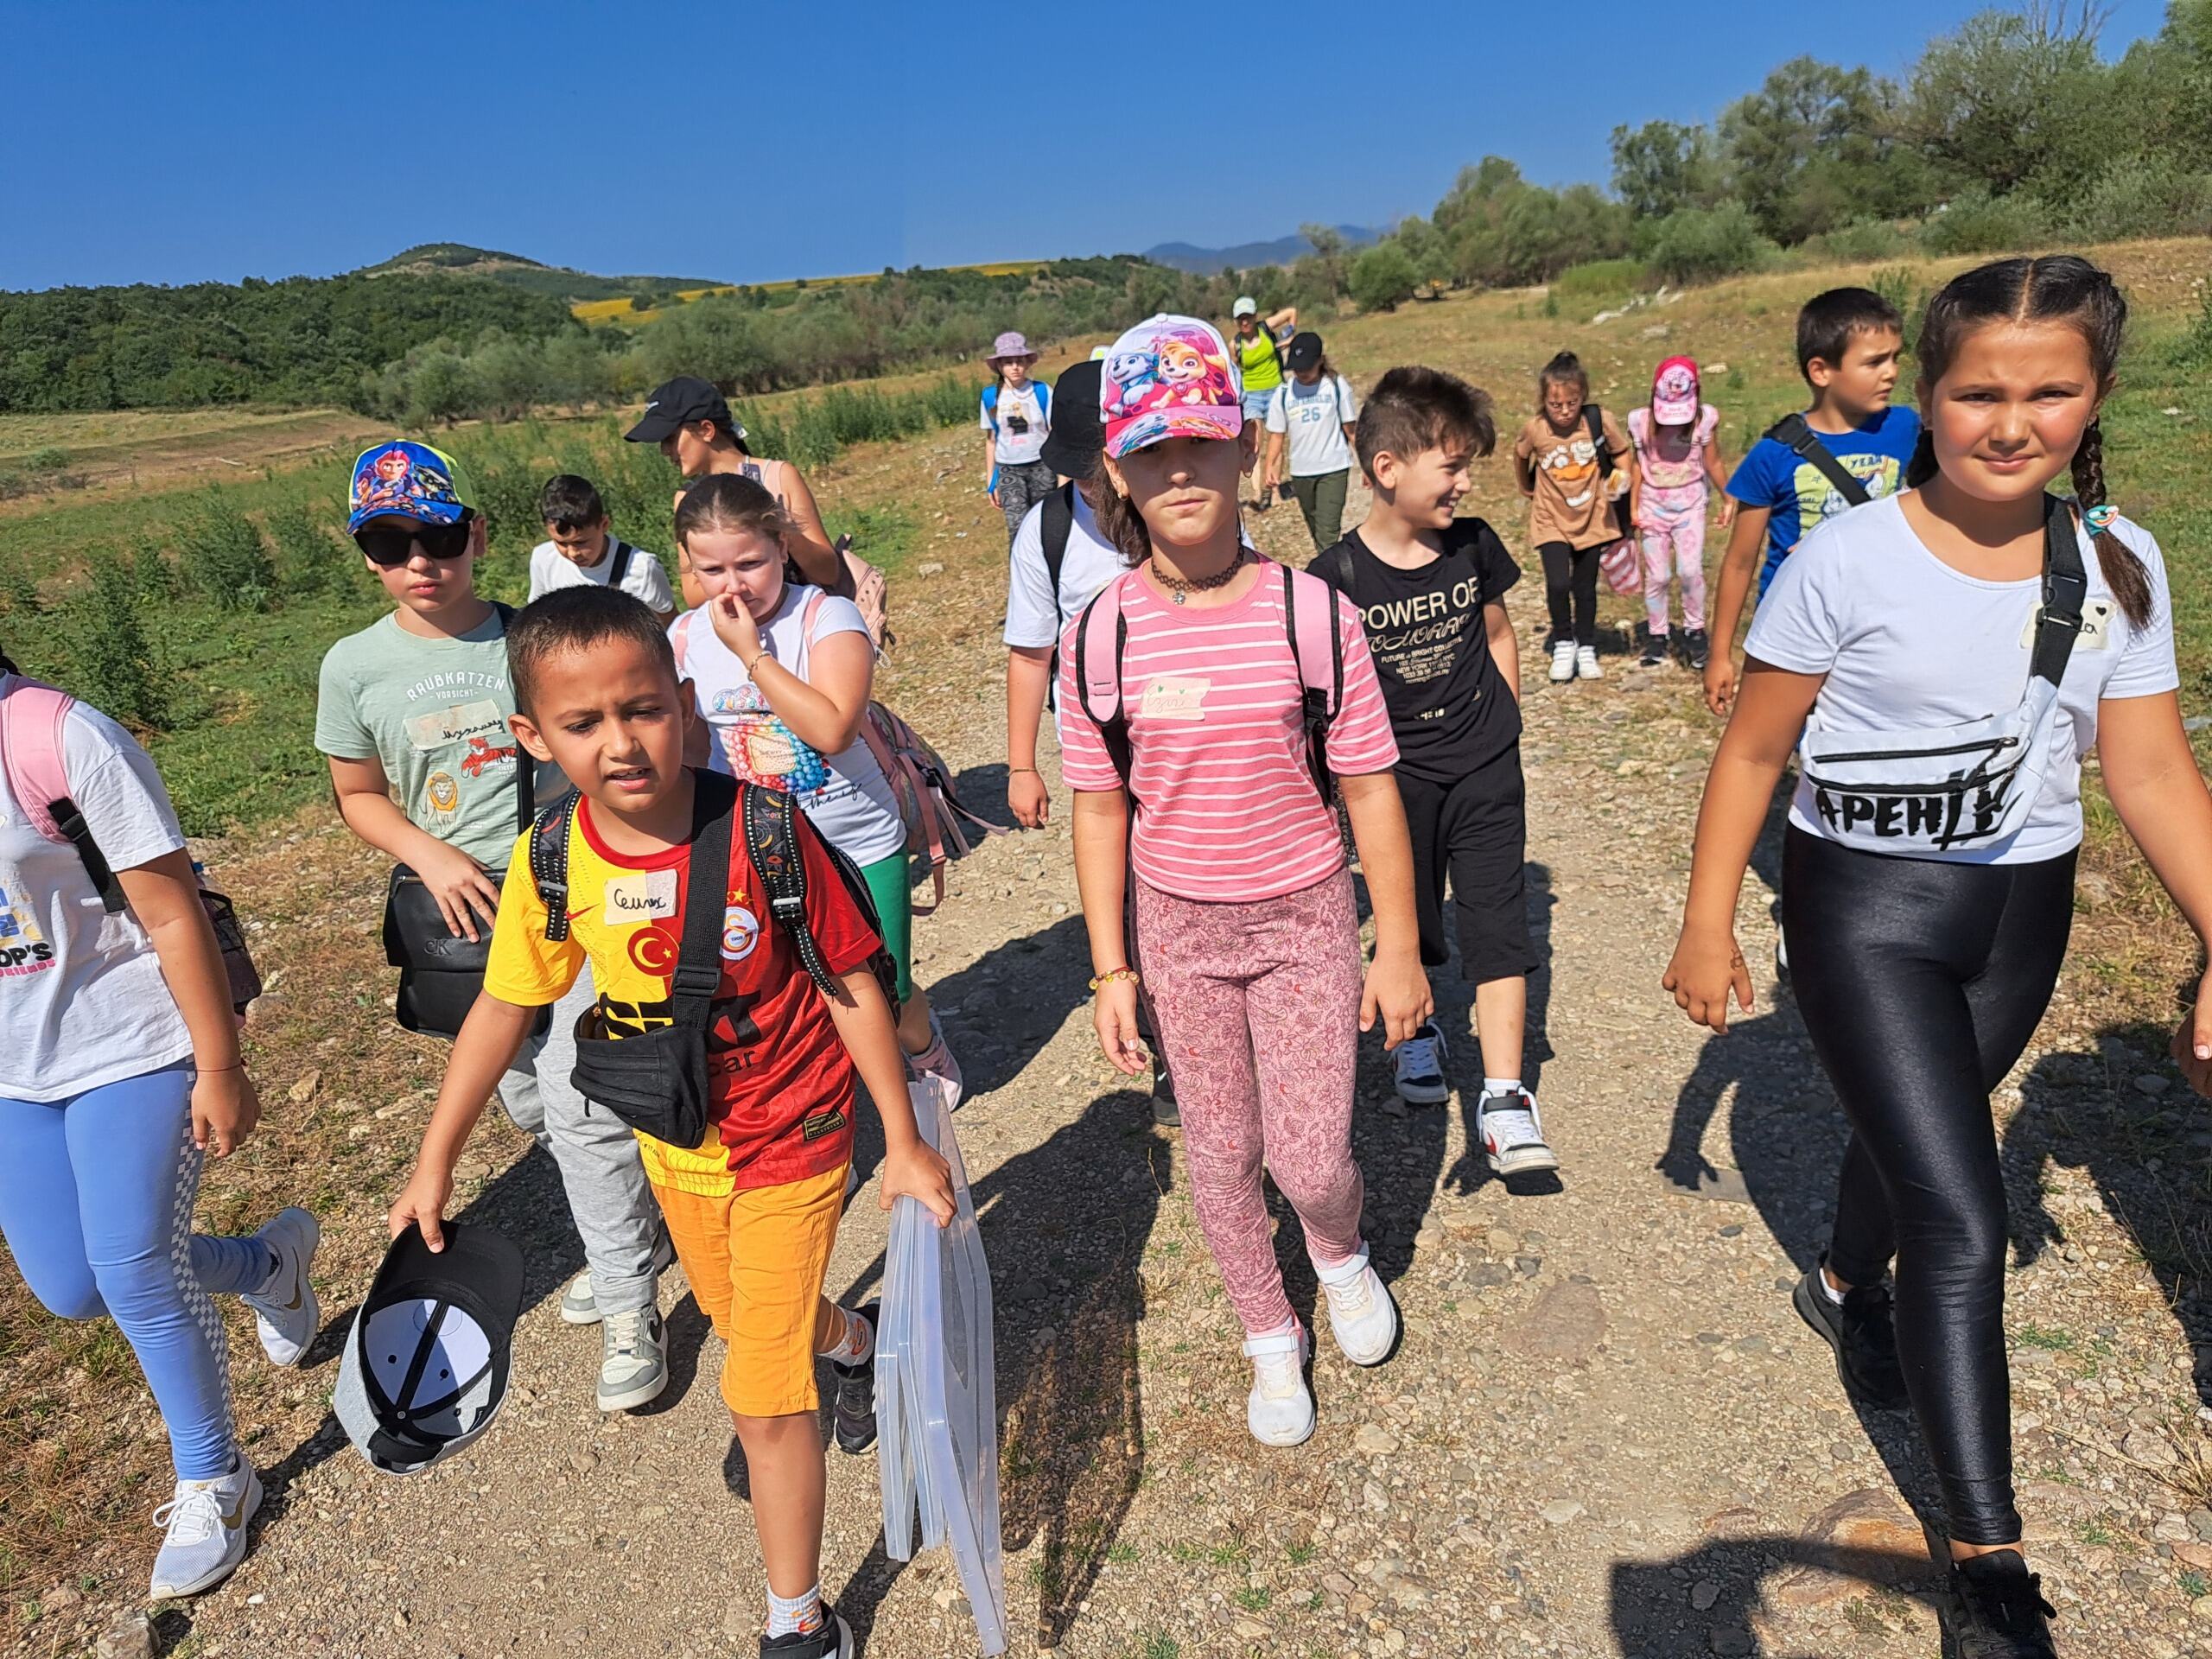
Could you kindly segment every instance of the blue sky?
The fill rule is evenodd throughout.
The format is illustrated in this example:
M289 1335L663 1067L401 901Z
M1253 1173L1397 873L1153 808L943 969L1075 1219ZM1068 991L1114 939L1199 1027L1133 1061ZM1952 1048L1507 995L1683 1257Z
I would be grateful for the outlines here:
M0 1L12 73L0 110L0 288L330 274L429 240L465 241L595 271L759 279L1027 257L1138 250L1171 238L1215 245L1287 234L1305 220L1378 224L1430 207L1463 163L1501 152L1540 181L1604 181L1614 124L1704 119L1797 53L1896 73L1937 33L1978 9L1973 0L1876 0L1762 7L1747 29L1743 8L1604 0L1549 6L1448 0L1414 7L1278 0L1232 11L1176 5L717 3L651 7L575 3L138 4ZM2120 0L2105 39L2108 53L2159 26L2163 0Z

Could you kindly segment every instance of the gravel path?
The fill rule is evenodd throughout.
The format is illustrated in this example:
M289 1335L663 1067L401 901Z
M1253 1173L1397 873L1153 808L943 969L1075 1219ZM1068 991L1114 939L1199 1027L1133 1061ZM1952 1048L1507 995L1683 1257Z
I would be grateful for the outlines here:
M1854 1413L1786 1294L1820 1241L1843 1131L1792 1009L1770 997L1726 1040L1702 1038L1660 994L1711 733L1679 669L1645 673L1616 655L1605 683L1528 691L1532 907L1548 968L1533 988L1538 1084L1565 1167L1554 1191L1510 1192L1468 1155L1465 1106L1406 1111L1370 1045L1357 1128L1377 1262L1404 1307L1407 1339L1389 1365L1358 1372L1325 1344L1313 1372L1321 1427L1305 1447L1268 1452L1247 1437L1237 1332L1191 1216L1180 1148L1096 1055L1066 828L995 841L958 868L952 903L919 929L922 965L971 1081L958 1124L996 1277L1007 1564L1016 1650L1084 1656L1934 1655L1924 1541L1910 1509L1932 1486L1903 1419ZM575 1262L549 1166L510 1136L493 1146L471 1213L514 1231L537 1255L508 1411L492 1436L457 1462L406 1483L374 1477L317 1414L358 1281L326 1282L332 1329L257 1459L276 1465L255 1554L222 1592L156 1619L158 1645L196 1655L718 1655L748 1652L762 1601L741 1463L713 1384L721 1354L674 1273L664 1284L677 1374L664 1401L633 1417L592 1408L597 1337L558 1322L556 1287ZM2003 1101L2021 1245L2011 1306L2023 1507L2069 1654L2212 1656L2212 1522L2192 1342L2212 1340L2192 1263L2202 1261L2202 1137L2139 1033L2096 1031L2094 982L2077 970ZM993 590L921 567L898 588L900 618L941 614L902 646L894 693L995 808L1003 780ZM890 1563L880 1552L875 1466L832 1453L825 1583L879 1659L974 1652L972 1626L944 1554ZM847 1217L830 1289L860 1294L879 1278L884 1227L870 1184ZM374 1215L350 1198L333 1267L373 1257ZM1743 916L1747 955L1771 961L1765 889L1752 882ZM1260 521L1264 543L1303 556L1303 529L1287 507ZM1438 995L1448 1028L1466 1029L1470 988L1444 977ZM1535 582L1514 595L1527 658L1542 613ZM1311 1270L1285 1238L1294 1303L1311 1306ZM1473 1045L1453 1052L1454 1083L1478 1082ZM921 458L950 468L965 444L945 440Z

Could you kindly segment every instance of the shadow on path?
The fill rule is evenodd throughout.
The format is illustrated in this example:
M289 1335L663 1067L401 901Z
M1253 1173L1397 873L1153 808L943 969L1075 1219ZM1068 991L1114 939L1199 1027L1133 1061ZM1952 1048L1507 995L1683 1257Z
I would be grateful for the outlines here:
M1757 1632L1754 1621L1776 1610L1775 1592L1802 1592L1808 1599L1840 1599L1855 1586L1872 1586L1881 1594L1857 1603L1849 1618L1867 1635L1934 1629L1941 1582L1929 1556L1827 1545L1783 1534L1716 1539L1669 1560L1649 1562L1616 1561L1611 1571L1609 1617L1620 1652L1643 1659L1693 1659L1719 1653L1742 1659L1829 1659L1836 1649L1770 1646Z

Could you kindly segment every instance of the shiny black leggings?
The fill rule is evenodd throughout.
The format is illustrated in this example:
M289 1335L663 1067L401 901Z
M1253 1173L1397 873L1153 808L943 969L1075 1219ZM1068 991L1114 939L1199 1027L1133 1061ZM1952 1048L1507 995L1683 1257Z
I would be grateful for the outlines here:
M1783 905L1794 991L1812 1041L1851 1124L1827 1262L1842 1281L1875 1283L1895 1257L1895 1336L1912 1406L1941 1484L1952 1539L1975 1544L2012 1543L2022 1535L2012 1493L2008 1366L2002 1319L2008 1226L1989 1093L2017 1061L2046 1009L2066 950L2072 912L2075 854L2024 865L1968 865L1885 856L1844 848L1791 826L1783 849Z

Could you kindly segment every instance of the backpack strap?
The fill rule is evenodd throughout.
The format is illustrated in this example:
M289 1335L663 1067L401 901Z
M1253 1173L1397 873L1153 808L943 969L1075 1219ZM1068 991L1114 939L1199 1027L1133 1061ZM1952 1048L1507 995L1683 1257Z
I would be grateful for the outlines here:
M1122 694L1122 668L1128 632L1119 591L1126 576L1108 583L1085 607L1076 626L1074 672L1082 713L1096 728L1126 790L1130 785L1132 754Z
M1349 538L1344 538L1316 556L1306 567L1308 571L1349 598L1351 594L1355 581L1354 564Z
M4 762L7 785L35 830L48 842L65 842L73 847L107 913L121 913L127 906L122 889L73 798L66 771L65 730L67 716L77 701L64 691L19 677L0 702L0 762Z
M982 393L982 411L990 423L995 435L998 429L997 408L1001 381L985 388Z
M1326 753L1327 734L1342 705L1344 684L1341 631L1337 625L1337 593L1319 578L1284 565L1283 599L1286 628L1302 687L1303 720L1308 744L1309 764L1325 803L1334 799L1334 783ZM1302 615L1296 603L1297 590L1306 582L1312 584Z
M568 878L571 827L581 798L579 791L573 787L535 817L529 830L528 861L531 874L547 912L544 932L547 940L558 943L569 937Z
M676 619L670 634L679 678L686 677L689 636L693 623L699 612L695 609L686 611Z
M1050 590L1057 607L1061 578L1073 527L1076 485L1072 480L1046 496L1041 506L1040 535L1044 558L1048 575Z
M535 759L516 737L513 743L517 790L516 830L518 834L531 828L536 813L536 797ZM515 608L497 600L491 603L501 623L503 636L511 632L516 615Z
M1820 471L1851 506L1864 505L1872 499L1862 480L1848 471L1809 426L1801 413L1792 412L1776 423L1764 435L1783 444Z
M2056 497L2045 496L2044 600L2036 629L2031 662L2031 676L2060 685L2081 631L2087 592L2087 579L2074 515L2069 503Z
M791 939L806 974L825 997L835 997L839 988L812 931L807 909L808 878L797 836L794 803L788 792L748 786L741 792L747 852L768 900L772 919Z
M611 590L620 590L630 568L635 550L618 538L613 551L613 567L610 574L607 585Z
M702 769L695 769L692 837L678 959L671 981L672 1022L679 1027L704 1031L710 1015L713 998L722 977L721 941L725 918L724 894L728 892L740 794L736 780Z

